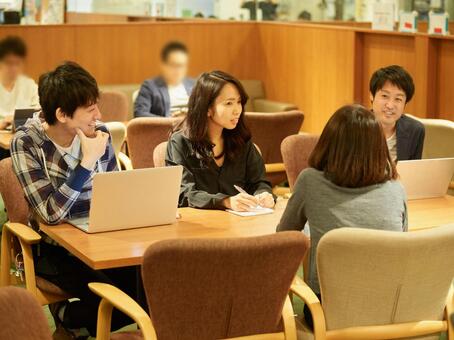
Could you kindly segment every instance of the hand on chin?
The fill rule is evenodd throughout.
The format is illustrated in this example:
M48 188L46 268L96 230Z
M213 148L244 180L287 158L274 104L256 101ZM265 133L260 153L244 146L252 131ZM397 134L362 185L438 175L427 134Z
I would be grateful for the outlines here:
M91 127L80 127L81 131L85 134L84 135L90 138L94 138L96 136L96 132L95 128Z

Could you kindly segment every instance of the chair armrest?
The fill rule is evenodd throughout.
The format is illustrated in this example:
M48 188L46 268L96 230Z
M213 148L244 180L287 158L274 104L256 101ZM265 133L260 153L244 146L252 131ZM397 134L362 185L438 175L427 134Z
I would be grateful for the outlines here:
M297 109L297 106L294 104L275 101L270 100L266 99L254 99L253 102L254 111L257 112L279 112L295 110Z
M454 181L452 181L451 183L450 181L449 188L449 189L453 189L454 191Z
M313 322L314 328L314 339L325 339L326 335L326 326L324 314L320 301L312 290L305 282L299 281L297 284L293 284L290 289L291 292L301 298L308 307L312 315Z
M11 223L9 222L4 225L4 229L8 230L8 231L19 239L19 240L24 242L28 244L33 244L38 243L41 239L41 237L39 233L38 233L30 227L20 223Z
M126 170L132 170L133 168L132 163L130 159L127 155L122 152L119 152L118 157L119 162L122 167Z
M37 292L32 249L31 245L40 241L41 237L38 233L28 226L18 223L5 223L2 231L1 248L1 261L0 282L0 286L6 286L10 284L10 268L12 260L11 256L12 252L12 236L16 236L19 240L23 257L26 289L34 296L38 298Z
M140 330L142 331L144 340L156 340L157 338L156 333L149 315L144 311L140 305L125 293L119 289L111 285L103 283L89 283L89 289L102 298L98 313L97 338L99 340L105 340L110 339L110 329L112 310L113 306L133 319L137 324Z
M266 173L274 173L285 172L285 168L284 163L266 163L265 166Z
M448 295L446 305L446 317L448 325L448 339L454 339L454 324L453 326L454 320L454 287L451 285Z

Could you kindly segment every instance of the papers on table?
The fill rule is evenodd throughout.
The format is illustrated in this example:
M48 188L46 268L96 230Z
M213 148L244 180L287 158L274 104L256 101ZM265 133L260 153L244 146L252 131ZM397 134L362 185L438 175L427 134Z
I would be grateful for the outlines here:
M230 209L226 210L227 212L240 216L244 217L261 215L268 214L270 214L274 212L274 210L269 208L265 208L260 206L255 207L252 211L244 212L235 211Z

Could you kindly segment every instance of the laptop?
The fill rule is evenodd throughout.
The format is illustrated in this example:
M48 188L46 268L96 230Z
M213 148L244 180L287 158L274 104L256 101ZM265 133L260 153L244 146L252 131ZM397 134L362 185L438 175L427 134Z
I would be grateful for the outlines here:
M94 175L92 195L89 217L73 219L66 221L87 233L93 233L162 225L175 223L182 176L182 167L178 166L168 167L141 169L125 171L98 173Z
M454 158L438 158L436 159L428 159L404 161L399 161L397 164L397 170L399 174L401 183L402 183L406 191L408 199L418 199L440 197L445 196L454 173Z
M39 111L39 109L33 108L29 108L25 109L16 109L14 113L12 125L12 132L14 133L20 126L24 125L29 118L32 118L35 112Z

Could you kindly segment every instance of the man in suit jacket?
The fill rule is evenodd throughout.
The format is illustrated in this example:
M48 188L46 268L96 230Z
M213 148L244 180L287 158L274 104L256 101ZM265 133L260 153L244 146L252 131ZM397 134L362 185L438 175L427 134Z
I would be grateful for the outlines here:
M380 121L384 131L391 157L394 161L421 159L424 142L425 130L422 123L404 114L406 104L412 99L415 89L412 78L406 70L397 65L392 65L378 70L373 74L370 83L370 96L372 104L372 109L376 117Z
M186 113L188 100L194 84L193 80L186 77L188 65L188 51L186 46L179 42L170 42L161 50L161 75L155 78L145 80L140 89L134 105L134 117L169 117L176 116Z

